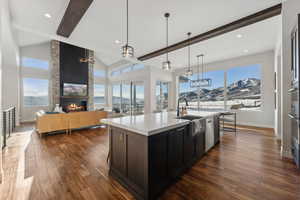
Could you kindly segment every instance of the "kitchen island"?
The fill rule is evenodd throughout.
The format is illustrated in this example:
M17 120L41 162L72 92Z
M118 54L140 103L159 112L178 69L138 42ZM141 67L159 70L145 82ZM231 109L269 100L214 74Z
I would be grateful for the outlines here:
M129 116L118 118L106 119L100 120L109 126L110 164L109 174L125 187L138 199L155 199L171 184L196 162L204 156L205 152L205 142L206 118L218 118L218 113L192 113L201 119L201 127L195 134L193 131L192 121L177 118L175 112L161 112L163 113L148 114L136 116ZM217 127L216 131L220 131Z

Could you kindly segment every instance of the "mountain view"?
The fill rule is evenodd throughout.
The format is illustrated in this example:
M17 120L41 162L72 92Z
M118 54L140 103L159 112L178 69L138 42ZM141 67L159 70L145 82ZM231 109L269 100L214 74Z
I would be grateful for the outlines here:
M260 101L261 95L261 80L256 78L246 78L248 79L239 80L231 84L227 88L227 101L228 105L239 105L240 108L252 108L259 107L261 103ZM209 105L213 104L213 102L224 101L224 87L213 88L215 89L200 88L200 100L202 103L206 102L206 103L210 102ZM184 92L180 93L180 97L185 97L189 102L193 102L197 101L197 88L192 91Z

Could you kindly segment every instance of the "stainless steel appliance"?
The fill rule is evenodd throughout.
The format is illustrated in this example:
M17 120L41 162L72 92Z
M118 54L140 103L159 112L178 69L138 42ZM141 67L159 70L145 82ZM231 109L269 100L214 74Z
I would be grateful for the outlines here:
M292 56L292 64L291 68L292 74L291 88L289 91L291 98L291 113L289 113L289 116L291 120L292 141L292 153L295 161L298 167L300 167L300 139L299 135L300 131L300 122L299 107L300 109L299 102L299 80L300 74L299 69L300 71L299 63L300 53L299 46L300 48L299 41L299 29L300 15L298 15L298 21L292 32L291 36Z
M212 117L210 117L206 119L206 124L205 139L206 143L205 141L205 152L208 152L215 144L214 126L214 118Z

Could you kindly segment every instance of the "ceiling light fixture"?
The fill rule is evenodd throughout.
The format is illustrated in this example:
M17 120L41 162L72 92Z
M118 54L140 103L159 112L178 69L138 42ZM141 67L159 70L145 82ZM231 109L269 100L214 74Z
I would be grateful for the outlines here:
M127 19L126 17L127 27L126 25L127 30L126 43L122 48L122 56L126 58L130 58L134 57L134 48L128 44L129 33L128 26L128 20L129 22L128 15L128 9L129 11L128 4L128 0L126 0L126 13L127 13L126 15Z
M95 62L94 58L89 55L89 52L86 48L85 51L85 56L79 59L80 63L87 63L94 64Z
M248 53L249 51L250 50L246 49L245 48L244 53Z
M212 79L210 78L204 78L204 54L201 54L197 56L197 64L198 68L196 69L198 69L197 74L197 80L191 80L190 84L191 88L209 87L210 87L212 83ZM202 60L201 65L202 73L201 71L202 78L200 78L200 56ZM199 90L198 92L200 92ZM200 93L199 94L200 96Z
M44 16L47 18L51 18L52 17L49 13L45 13Z
M162 69L168 71L171 69L171 63L168 58L168 51L167 49L166 56L166 62L165 60L162 64ZM164 16L166 19L166 48L168 48L168 19L170 15L169 13L165 13Z
M237 38L241 38L244 37L240 34L237 34L236 36Z
M115 44L120 44L122 42L119 40L115 40Z
M193 75L193 71L190 65L190 40L191 32L189 32L187 33L188 37L188 67L185 73L187 77L188 76L192 76Z

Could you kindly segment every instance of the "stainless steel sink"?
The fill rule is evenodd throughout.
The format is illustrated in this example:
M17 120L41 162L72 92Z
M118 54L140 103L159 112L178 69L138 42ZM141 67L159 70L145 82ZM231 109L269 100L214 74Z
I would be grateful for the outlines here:
M178 119L181 119L188 120L192 121L196 119L200 119L203 117L192 115L186 115L182 116L176 118Z

